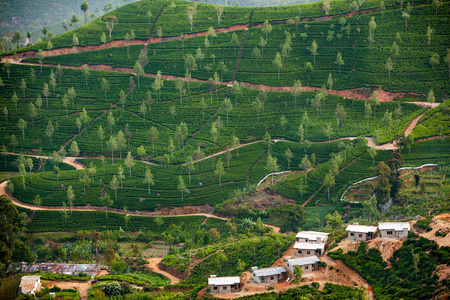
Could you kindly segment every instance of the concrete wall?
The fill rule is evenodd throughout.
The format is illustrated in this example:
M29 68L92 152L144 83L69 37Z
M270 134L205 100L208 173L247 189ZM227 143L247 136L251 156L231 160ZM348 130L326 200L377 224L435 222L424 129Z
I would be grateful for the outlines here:
M319 266L319 263L313 263L315 264L302 265L301 267L303 271L303 273L308 273L313 271L318 270ZM294 269L296 267L290 264L291 263L286 262L286 268L292 273L294 273Z
M258 277L256 276L252 273L252 278L259 284L273 284L277 283L286 279L285 273L279 275L265 276Z
M315 256L320 256L323 254L321 249L314 250L298 249L293 249L292 251L292 255L290 256L301 257L307 257L317 255Z
M239 291L239 285L235 286L236 285L223 285L217 286L211 285L210 287L209 285L210 293L213 294L224 294ZM218 289L215 289L216 288Z
M369 234L364 233L352 232L348 232L348 238L349 240L362 241L366 241L374 238L374 233L367 233Z
M404 231L385 230L381 230L381 237L384 238L390 238L401 239L405 239L408 237L408 233L409 233L407 229L402 230Z

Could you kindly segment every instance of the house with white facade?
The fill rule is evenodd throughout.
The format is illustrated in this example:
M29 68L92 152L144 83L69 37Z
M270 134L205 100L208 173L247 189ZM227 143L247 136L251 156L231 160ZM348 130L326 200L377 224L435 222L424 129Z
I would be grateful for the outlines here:
M208 278L208 287L210 291L211 294L224 294L229 293L236 292L240 290L240 277L216 277L216 275L210 275L210 278Z
M300 242L296 242L293 247L293 256L307 257L310 256L320 256L324 254L325 250L325 244L308 243Z
M407 239L410 229L410 224L407 222L388 222L386 223L379 223L378 226L382 238Z
M282 266L278 266L276 267L272 267L259 269L256 267L252 267L252 278L259 284L273 284L281 282L286 280L287 276L286 277L287 272L285 268Z
M369 226L353 224L347 226L346 230L348 233L348 238L349 240L360 241L366 241L374 238L377 230L377 226Z
M287 269L292 273L294 273L295 266L300 266L305 274L319 269L320 259L316 256L311 256L291 259L293 258L287 257L285 259L285 264Z
M301 231L297 233L296 237L298 241L298 242L309 243L321 243L326 244L328 237L329 234L327 233L312 231Z

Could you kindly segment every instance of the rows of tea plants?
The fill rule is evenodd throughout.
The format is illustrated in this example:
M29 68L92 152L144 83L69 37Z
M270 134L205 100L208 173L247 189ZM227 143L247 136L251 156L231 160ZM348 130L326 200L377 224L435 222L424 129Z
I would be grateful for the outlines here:
M15 155L5 154L2 153L0 160L0 172L19 172L19 164L18 166L20 160L19 155ZM46 158L43 162L43 167L41 167L40 160L35 157L24 156L25 161L30 157L32 161L32 167L31 171L36 172L37 170L44 171L47 166L47 170L51 169L50 164ZM59 167L62 171L70 170L75 170L75 167L72 166L65 163L61 163ZM28 163L25 163L26 171L30 172Z
M172 36L178 36L182 34L188 34L207 31L211 27L215 28L228 27L238 24L247 24L250 20L250 16L254 8L244 7L237 7L223 6L220 24L218 20L216 9L219 9L219 6L206 4L196 3L196 12L193 23L192 30L188 17L187 9L189 6L194 7L193 3L186 1L177 1L175 3L176 7L169 6L165 8L158 21L156 24L157 27L161 26L163 37ZM155 30L152 36L157 37L156 30Z
M73 211L71 214L69 210L67 220L60 211L36 211L33 217L27 226L27 232L33 233L42 232L71 231L75 232L81 230L99 231L114 230L118 230L121 228L128 231L151 231L156 234L163 232L173 224L179 225L183 224L193 229L198 228L205 218L204 216L170 217L163 217L163 222L159 227L154 217L141 217L133 216L126 222L124 214L114 213L108 213L108 218L105 217L105 213L99 212Z
M344 18L350 26L350 35L347 36L346 25L341 25L338 18L329 20L289 25L289 24L273 26L273 31L268 35L267 44L263 50L258 44L265 35L260 28L250 28L236 80L282 86L292 86L295 79L300 79L304 85L320 86L326 84L330 72L334 80L333 86L338 89L379 87L394 92L407 92L428 93L430 88L434 89L435 94L441 97L448 91L448 65L442 61L447 54L446 42L448 34L448 27L442 25L448 16L448 3L444 3L436 18L434 6L430 5L415 7L408 22L408 31L406 31L405 22L400 9L386 11L382 19L380 12L366 14L360 17ZM276 78L278 71L273 62L277 52L282 53L281 48L285 40L285 32L290 32L292 39L291 51L284 60L280 72L280 79ZM387 58L391 55L392 43L397 40L399 51L389 80L388 72L385 66ZM369 23L372 17L376 18L376 28L372 45L369 41ZM429 63L432 53L438 53L441 58L440 63L433 68ZM335 63L338 52L342 54L344 63L339 73L339 66ZM309 49L314 40L318 46L315 60ZM427 26L434 30L431 39L430 46L427 45ZM262 56L257 61L253 53L255 46L260 49ZM312 62L313 72L304 71L306 62ZM401 41L395 37L399 33Z
M124 40L127 33L130 34L133 29L136 39L144 40L148 40L150 29L162 8L170 4L169 2L161 1L156 1L144 0L137 2L128 4L106 14L87 24L59 35L52 39L51 42L54 48L69 47L73 47L73 34L77 36L79 42L79 46L94 45L100 45L102 34L105 34L107 42L114 40ZM47 50L47 42L40 43L13 51L14 52L22 52L32 50ZM118 22L114 25L110 39L108 30L106 23L108 16L115 16ZM152 13L153 17L149 19L147 15L148 10Z
M255 10L252 19L252 23L256 24L265 22L265 20L272 21L284 21L298 17L301 19L313 18L326 16L326 15L322 8L323 3L319 1L317 2L307 3L296 5L269 7L266 8L262 7ZM328 14L332 16L348 13L350 12L350 4L354 1L348 0L340 0L331 2L331 9ZM368 10L380 8L380 1L374 0L370 0L368 1L364 1L363 5L358 9L362 10ZM385 6L388 9L396 3L392 0L384 1Z
M450 101L447 100L437 107L433 109L428 111L425 115L421 117L418 123L414 129L412 133L415 139L433 136L441 136L446 135L450 133L450 126L448 126L450 119Z
M98 159L84 159L79 161L90 167L92 162L97 171L88 186L80 181L84 171L64 171L59 174L58 183L55 172L34 173L32 178L26 177L25 191L22 186L22 178L17 177L12 179L15 189L14 196L24 202L30 203L38 193L42 200L42 205L61 206L64 200L67 203L67 187L71 185L75 193L73 205L78 206L90 205L103 207L101 197L104 192L108 193L114 201L113 208L122 209L125 205L131 210L154 210L158 207L166 206L201 205L208 203L212 205L222 202L234 190L244 188L247 184L247 178L252 166L265 151L263 143L256 143L240 149L239 156L231 159L229 170L224 155L217 156L199 162L198 171L191 171L191 179L189 183L189 172L183 165L158 166L150 165L137 161L130 174L128 167L124 165L124 160L115 159L113 166L111 159L105 159L105 170L103 166L102 161ZM122 165L124 171L123 186L117 189L117 201L115 197L115 191L111 189L110 183L113 176L118 174L119 165ZM148 192L148 184L144 182L145 171L147 167L151 168L154 178L154 185L150 187L150 196ZM223 161L225 174L221 176L221 185L219 185L219 178L215 173L217 161ZM182 191L178 188L179 182L179 176L182 176L186 187Z

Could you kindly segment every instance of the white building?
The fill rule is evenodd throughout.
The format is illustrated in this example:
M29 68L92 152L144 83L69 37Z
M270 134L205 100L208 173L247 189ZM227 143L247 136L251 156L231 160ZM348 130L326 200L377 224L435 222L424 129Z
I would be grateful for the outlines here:
M410 230L410 224L407 222L394 222L390 223L379 223L378 225L381 235L382 238L387 238L404 239L408 237L408 234Z
M40 276L23 276L21 279L20 285L19 285L21 293L24 294L32 294L34 295L41 287Z
M294 256L306 257L309 256L320 256L324 254L325 248L325 244L316 244L310 243L296 242L293 247L294 249Z
M328 233L319 232L311 231L302 231L297 233L296 237L298 240L298 242L311 243L321 243L325 244L328 238Z
M216 275L210 275L210 278L208 278L208 285L211 294L222 294L236 292L240 290L240 277L216 277Z
M319 265L320 261L318 257L316 256L312 256L310 257L304 257L291 259L290 257L286 257L285 261L286 263L286 268L292 273L294 273L295 266L300 266L305 274L319 269Z
M366 241L374 238L377 230L377 226L354 225L348 225L346 229L348 232L348 239L358 241Z
M252 267L252 278L259 284L272 284L280 282L286 280L286 273L287 273L284 267L282 266L276 266L278 267L274 267L258 269L257 267Z

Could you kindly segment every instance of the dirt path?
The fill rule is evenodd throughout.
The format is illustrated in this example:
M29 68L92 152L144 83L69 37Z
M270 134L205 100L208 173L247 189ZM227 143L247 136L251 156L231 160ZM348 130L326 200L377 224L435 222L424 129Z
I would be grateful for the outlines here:
M82 170L87 168L86 167L85 165L81 163L76 161L77 157L67 157L63 159L62 162L70 165L75 167L77 171L78 170ZM29 154L23 156L29 157L33 157L38 158L42 157L43 158L48 159L52 158L50 156L36 155L27 155ZM22 154L12 153L7 153L5 154L12 155L16 155L18 156Z
M5 195L9 197L14 205L31 210L36 211L60 211L64 208L61 206L38 206L31 204L22 202L6 191L6 186L9 181L4 181L0 183L0 196ZM138 211L132 212L128 211L126 215L137 216L144 216L153 217L159 215L162 217L175 217L198 216L203 216L207 218L213 218L222 220L226 221L230 220L230 219L214 215L210 213L199 213L179 214L175 214L167 213L161 214L158 212ZM98 211L105 212L105 209L102 207L90 206L89 204L86 206L75 206L71 209L74 211ZM125 214L125 210L111 208L107 211L111 212ZM264 225L273 229L275 233L279 233L280 228L274 225L264 224Z
M54 286L58 286L62 289L77 289L80 293L80 300L87 300L88 296L88 290L91 286L91 285L90 281L86 282L72 281L65 282L57 281L50 281L49 283L44 286L50 288Z
M175 284L180 282L180 279L165 271L160 269L159 266L162 260L162 258L148 258L146 259L148 263L147 266L151 271L161 274L169 278L171 284Z
M120 72L134 74L133 68L117 67L102 64L94 65L85 64L80 66L61 65L61 67L68 69L81 69L85 66L89 69L116 72ZM350 98L369 101L372 96L368 93L362 93L358 92L358 89L345 89L343 90L327 90L329 94L333 94L341 96L345 98ZM243 83L245 87L257 90L287 92L292 91L293 87L291 86L271 86L260 84L255 84L244 82ZM395 93L378 89L380 97L380 101L393 101L393 99L397 97L401 98L411 93ZM432 103L415 101L417 102L409 102L420 106L433 108L441 104L439 103ZM176 80L180 78L185 81L189 80L185 77L180 77L173 75L160 74L162 78L168 80ZM17 64L35 66L39 66L39 64L35 63L10 60L10 63ZM303 91L320 91L320 87L302 86ZM232 86L232 82L228 81L224 81L221 83L229 87ZM157 74L145 73L144 76L155 78ZM206 80L191 78L190 80L196 82L206 82ZM47 66L56 67L56 65L50 64L43 64L43 66ZM6 59L4 56L0 62L4 63Z

